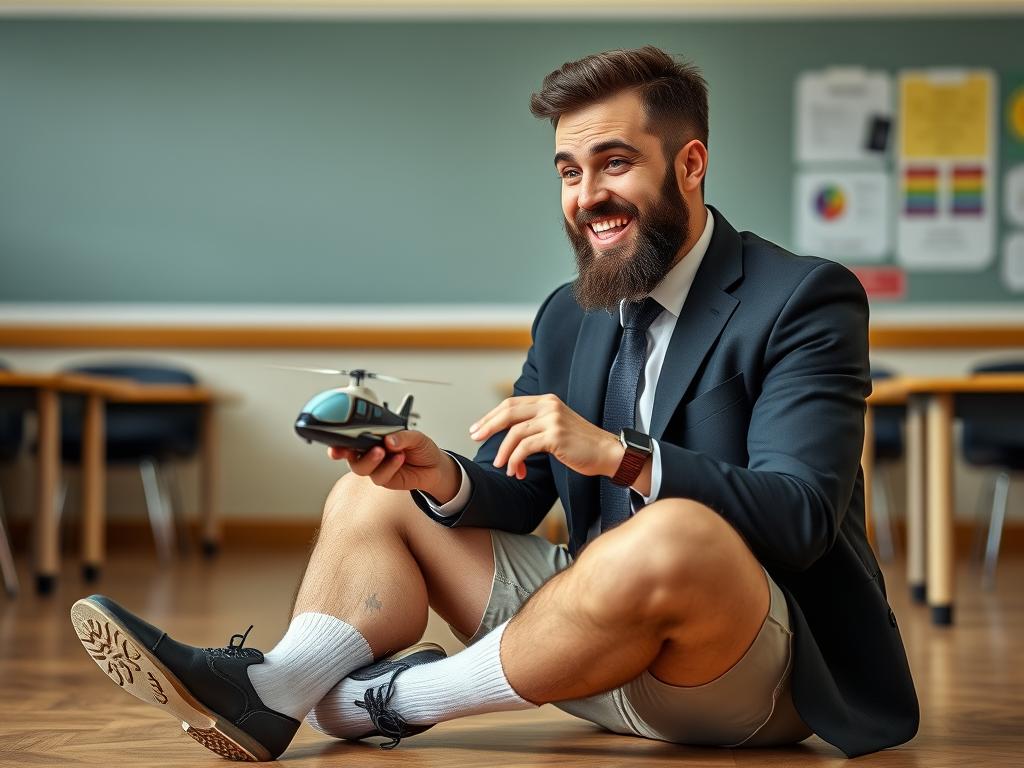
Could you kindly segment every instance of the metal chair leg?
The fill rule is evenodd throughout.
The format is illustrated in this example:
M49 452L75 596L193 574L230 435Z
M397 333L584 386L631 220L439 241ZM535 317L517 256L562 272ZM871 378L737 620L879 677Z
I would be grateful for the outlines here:
M173 520L176 527L178 551L183 557L189 553L190 546L188 522L185 517L181 478L177 462L169 461L163 464L164 473L162 473Z
M993 499L992 514L990 522L986 546L983 573L982 584L985 589L990 590L994 588L996 566L1007 506L1010 480L1010 475L1006 472L1002 472L997 476Z
M990 483L986 477L985 482L981 483L974 511L974 521L970 551L970 562L979 563L983 560L987 525L991 520L991 512L994 495L995 486L999 479L997 474Z
M164 563L168 563L174 559L174 528L161 487L156 463L152 459L146 458L141 460L139 464L151 526L159 559Z
M885 485L882 481L882 468L876 465L876 481L873 485L873 511L875 526L875 533L880 559L884 562L892 562L895 557L889 499Z
M0 570L3 576L5 588L10 597L16 597L20 589L11 547L4 523L4 507L2 494L0 494Z

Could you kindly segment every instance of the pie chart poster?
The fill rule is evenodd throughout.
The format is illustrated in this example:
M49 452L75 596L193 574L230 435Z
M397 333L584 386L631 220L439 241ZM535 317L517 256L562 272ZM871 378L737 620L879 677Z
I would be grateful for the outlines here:
M889 224L889 176L883 171L815 172L797 173L794 205L797 249L802 253L849 263L875 263L883 261L890 251Z

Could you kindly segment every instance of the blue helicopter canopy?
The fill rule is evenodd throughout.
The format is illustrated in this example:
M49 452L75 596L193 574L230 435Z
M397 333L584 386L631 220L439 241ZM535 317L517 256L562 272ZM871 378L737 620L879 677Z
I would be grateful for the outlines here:
M352 400L346 393L330 390L317 395L307 403L303 410L322 422L344 423L348 421L352 410Z

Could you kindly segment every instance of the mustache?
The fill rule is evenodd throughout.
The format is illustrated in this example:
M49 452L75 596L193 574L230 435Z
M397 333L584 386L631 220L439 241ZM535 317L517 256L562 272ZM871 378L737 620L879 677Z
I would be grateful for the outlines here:
M578 228L582 228L600 219L616 215L625 215L635 219L639 217L640 211L635 205L625 202L618 202L607 200L590 209L578 209L574 217L574 222Z

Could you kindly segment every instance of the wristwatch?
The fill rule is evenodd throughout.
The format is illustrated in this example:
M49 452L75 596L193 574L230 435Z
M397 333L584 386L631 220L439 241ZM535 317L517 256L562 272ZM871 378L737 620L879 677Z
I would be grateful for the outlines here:
M611 480L613 484L621 486L629 486L633 484L641 472L647 460L653 453L653 442L650 436L638 431L628 428L622 428L618 437L625 450L624 455L618 468Z

